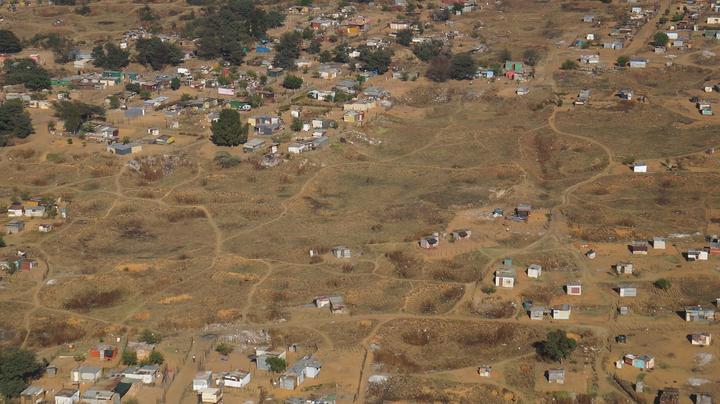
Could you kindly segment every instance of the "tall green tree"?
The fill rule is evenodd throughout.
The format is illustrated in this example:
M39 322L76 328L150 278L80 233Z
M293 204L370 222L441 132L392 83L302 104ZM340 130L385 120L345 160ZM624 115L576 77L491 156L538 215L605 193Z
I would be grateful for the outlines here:
M171 81L170 86L172 90L177 90L181 87L181 83L179 79L180 78L174 77Z
M300 33L294 31L292 32L287 32L282 35L279 43L276 47L276 54L273 63L274 66L286 69L293 67L296 59L300 56L300 47L302 42L302 38Z
M435 40L427 41L418 44L413 47L413 52L417 58L424 62L428 62L441 53L444 45L441 41Z
M669 43L669 38L667 34L663 32L657 32L653 37L653 44L660 47L665 46Z
M426 72L426 76L431 80L437 82L444 82L448 80L450 76L451 63L449 57L443 54L440 54L431 59L430 63Z
M149 65L155 70L160 70L168 65L176 66L182 62L184 55L181 49L177 46L171 43L162 41L161 39L155 37L148 39L139 39L136 44L137 58L137 62L144 65Z
M56 33L40 33L42 34L37 34L31 39L31 43L42 48L52 50L55 63L64 64L74 60L74 58L77 52L76 45L72 39L60 35Z
M413 33L412 31L408 29L409 30L402 30L397 32L396 35L396 42L399 44L407 47L408 45L409 47L412 42L413 37Z
M228 0L215 7L207 7L205 15L201 18L197 18L187 25L183 36L189 38L198 38L197 55L203 59L220 58L234 64L240 64L243 60L247 49L256 41L265 38L267 29L281 25L285 16L277 12L267 13L252 0Z
M118 70L125 67L129 64L129 52L110 42L106 43L106 44L97 46L92 50L93 64L97 67L114 70Z
M138 361L137 354L135 351L132 351L126 350L122 352L121 359L122 364L128 366L132 366L137 365Z
M16 99L6 101L0 105L0 146L5 146L9 144L12 138L25 138L34 132L30 116L24 108L22 100Z
M22 50L22 46L20 41L16 35L12 31L6 30L0 30L0 53L17 53Z
M6 398L11 398L19 396L20 392L26 388L30 379L40 376L44 368L43 364L37 360L34 353L29 351L18 348L2 348L0 351L0 394Z
M362 69L368 71L373 71L379 74L383 74L388 71L392 60L393 52L389 49L377 49L373 50L365 46L359 49L360 53L359 59L362 63Z
M72 101L62 100L64 101L54 102L55 116L64 122L65 130L74 133L78 133L84 123L97 118L104 119L105 115L105 111L103 107L84 103L76 100Z
M558 362L560 362L569 356L577 346L577 343L574 339L567 337L566 332L560 329L549 332L547 335L546 340L539 344L538 353L544 358Z
M267 357L266 362L269 367L271 372L276 373L280 373L286 370L287 364L285 360L285 359L278 357Z
M219 119L215 122L212 123L211 129L212 133L211 140L216 146L226 146L233 147L245 143L247 140L247 127L242 124L240 120L240 116L237 111L230 109L223 109L220 113Z
M5 84L23 84L27 88L34 91L51 88L51 81L49 73L41 67L32 59L22 58L24 59L14 59L6 60L4 64L5 80Z
M473 58L468 54L464 53L462 54L458 54L453 56L451 60L450 73L450 77L455 80L460 80L473 79L477 71L477 64Z
M286 75L282 85L284 88L291 89L300 89L303 83L303 79L300 77L292 75Z

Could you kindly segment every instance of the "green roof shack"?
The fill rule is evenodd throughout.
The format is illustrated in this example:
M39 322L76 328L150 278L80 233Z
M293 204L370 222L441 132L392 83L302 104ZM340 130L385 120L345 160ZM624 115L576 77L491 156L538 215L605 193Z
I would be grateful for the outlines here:
M64 87L66 87L70 85L70 80L66 79L54 78L56 79L51 79L51 86Z
M523 73L524 71L524 66L523 62L517 61L507 61L505 62L504 71L507 72L512 71L516 73Z

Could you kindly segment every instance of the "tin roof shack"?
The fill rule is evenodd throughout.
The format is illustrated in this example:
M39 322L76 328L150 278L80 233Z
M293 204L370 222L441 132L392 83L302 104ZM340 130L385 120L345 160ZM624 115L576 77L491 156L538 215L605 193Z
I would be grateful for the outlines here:
M74 404L80 402L80 392L78 389L68 388L64 388L59 391L55 394L54 403L57 404Z
M469 239L472 233L471 230L467 229L462 229L464 230L457 230L452 232L451 234L451 238L453 242Z
M541 276L542 270L542 266L538 264L530 264L527 269L527 276L530 278L538 278Z
M545 307L543 306L537 306L533 305L528 309L528 313L531 320L543 320L545 315L547 311Z
M95 358L106 360L111 360L117 356L118 352L117 347L105 344L101 344L89 350L89 356Z
M428 249L436 248L439 246L440 236L439 238L439 233L433 233L432 235L424 237L419 241L419 245L421 248Z
M684 308L685 316L685 320L689 322L692 321L715 321L715 309L711 307L704 307L699 305L697 306L688 306Z
M306 377L309 378L316 378L320 372L321 366L320 362L315 359L311 356L305 356L288 369L279 379L279 384L281 388L288 390L293 390L303 383Z
M647 355L642 355L626 354L623 358L623 362L636 368L641 369L653 369L655 365L654 357Z
M113 154L118 155L129 155L133 154L138 153L142 150L142 144L132 143L123 144L119 143L115 143L107 146L107 151Z
M221 403L223 399L223 391L219 388L205 388L199 391L199 397L202 403L209 403L214 404Z
M628 247L629 250L632 254L637 255L647 255L649 250L648 243L645 241L633 241Z
M102 369L94 366L86 365L81 366L71 370L71 381L75 383L93 383L97 381L101 378L102 374Z
M697 393L693 394L694 403L697 404L713 404L714 402L711 395L708 393Z
M211 386L212 372L208 371L199 371L195 376L192 382L192 390L198 392Z
M516 270L513 268L503 268L495 271L494 282L496 287L510 288L514 288L517 278Z
M153 384L158 378L160 374L160 367L157 365L145 365L140 367L131 367L127 368L122 372L122 376L128 379L138 380L145 384Z
M626 285L621 285L616 288L616 289L620 297L636 297L637 295L637 290L635 287Z
M709 252L705 250L693 249L689 249L685 254L686 260L689 261L707 261L709 257Z
M37 386L30 385L20 393L20 404L40 404L45 402L46 392L44 388Z
M570 319L571 311L571 306L567 304L563 304L557 307L553 308L552 309L552 318L556 320L568 320Z
M565 290L567 295L575 296L579 296L582 295L582 287L581 283L577 282L572 282L565 285Z
M5 229L7 234L16 234L23 230L25 226L25 223L21 220L13 219L8 223L6 224Z
M629 262L619 262L614 266L615 270L615 272L619 275L629 275L633 274L634 268L633 264Z
M221 387L225 387L242 388L246 386L250 383L251 379L251 373L246 371L236 370L235 371L225 372L216 375L216 385Z
M337 246L332 248L332 254L335 258L342 259L347 259L352 257L351 250L348 248L344 246Z
M680 394L678 389L674 388L664 388L659 394L657 401L658 404L680 404Z
M712 337L710 333L697 333L689 335L689 338L692 345L703 346L709 346L711 343Z
M524 221L528 221L532 208L532 206L528 204L518 204L516 208L515 209L515 214L514 216L519 219Z
M81 401L85 404L120 404L121 396L116 392L109 390L91 389L84 392L81 396Z
M266 371L270 371L270 367L267 363L267 359L271 357L275 357L283 359L286 359L286 350L278 351L269 351L267 347L256 348L255 358L257 369Z
M548 381L548 383L560 384L564 384L565 380L565 370L563 369L550 369L546 371L546 377Z
M247 153L251 153L261 149L266 144L265 140L259 139L252 139L243 144L243 152Z

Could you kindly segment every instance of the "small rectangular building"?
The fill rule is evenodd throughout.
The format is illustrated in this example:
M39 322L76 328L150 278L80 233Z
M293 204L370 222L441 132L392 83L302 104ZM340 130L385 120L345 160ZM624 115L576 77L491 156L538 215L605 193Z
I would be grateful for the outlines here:
M245 153L249 153L254 152L261 149L266 143L265 140L259 139L252 139L247 141L247 142L243 144L243 150Z
M128 155L138 153L142 150L142 144L132 143L123 144L119 143L115 143L107 146L107 151L113 154L118 155Z
M556 320L569 320L570 318L571 313L571 309L570 305L566 304L563 304L559 306L552 309L552 318Z
M703 346L709 346L711 343L712 337L710 333L698 333L694 334L691 334L690 338L691 342L692 345Z
M620 297L636 297L637 295L637 290L635 287L622 285L624 286L618 286L617 289L618 293Z
M499 287L508 288L513 288L515 285L517 277L515 269L511 268L505 269L499 269L495 271L495 275L494 280L495 286Z
M212 371L200 371L194 376L192 383L192 390L198 392L211 387L212 379Z
M80 392L78 389L70 388L65 388L60 390L55 394L54 401L55 404L77 404L80 400Z
M542 270L542 266L537 264L532 264L528 266L527 271L527 276L530 278L538 278L541 276Z

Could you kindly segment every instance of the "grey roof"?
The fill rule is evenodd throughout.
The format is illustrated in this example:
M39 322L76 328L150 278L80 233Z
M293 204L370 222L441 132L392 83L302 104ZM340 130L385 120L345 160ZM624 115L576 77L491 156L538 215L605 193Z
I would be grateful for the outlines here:
M290 375L298 375L304 372L305 368L309 367L320 368L322 367L320 362L315 359L311 356L307 356L309 357L304 357L299 360L292 366L288 369L286 373Z
M82 373L97 373L101 371L101 368L89 365L83 365L73 370Z

